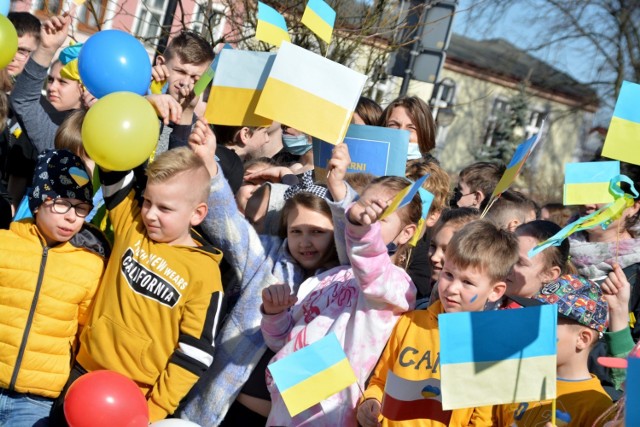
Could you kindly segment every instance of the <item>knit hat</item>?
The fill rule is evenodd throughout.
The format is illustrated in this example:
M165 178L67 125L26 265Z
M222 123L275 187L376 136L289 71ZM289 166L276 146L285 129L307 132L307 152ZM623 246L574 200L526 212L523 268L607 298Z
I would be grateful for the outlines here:
M545 285L533 299L549 304L557 304L559 315L577 322L585 326L600 332L604 332L608 325L608 304L599 285L592 281L581 276L575 275L563 275L555 281Z
M93 204L93 189L90 177L87 173L83 162L79 157L67 150L48 150L39 156L34 174L32 188L28 196L29 207L33 213L46 199L67 198L74 198L86 203Z

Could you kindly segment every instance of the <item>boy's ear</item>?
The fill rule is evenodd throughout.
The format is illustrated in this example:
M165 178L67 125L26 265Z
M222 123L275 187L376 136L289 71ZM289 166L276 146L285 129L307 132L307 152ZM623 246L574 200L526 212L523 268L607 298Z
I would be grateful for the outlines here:
M199 203L195 208L190 221L191 226L196 226L200 224L205 218L208 212L208 205L205 203Z
M589 351L591 348L593 342L598 340L598 332L594 330L587 327L581 327L576 337L576 348L579 350L585 350Z
M499 300L505 293L506 291L507 285L505 281L498 281L500 282L496 282L492 285L492 289L487 299L491 302L495 302Z
M251 137L250 133L250 129L247 127L243 127L238 131L239 141L237 142L241 142L244 146L246 143Z
M440 217L442 212L438 211L439 212L433 212L429 214L428 215L425 222L425 226L428 227L432 227L436 224Z
M166 64L166 60L163 55L158 55L156 58L156 64L154 65L164 65Z
M552 282L556 280L560 277L561 273L561 270L559 266L554 266L550 268L545 270L541 273L541 277L540 277L543 283L548 283Z
M398 239L396 243L399 246L403 245L410 241L411 239L414 235L417 229L417 228L416 224L407 224L403 229L398 236Z
M479 209L481 204L487 196L480 190L475 190L473 193L474 203L474 207L478 208Z

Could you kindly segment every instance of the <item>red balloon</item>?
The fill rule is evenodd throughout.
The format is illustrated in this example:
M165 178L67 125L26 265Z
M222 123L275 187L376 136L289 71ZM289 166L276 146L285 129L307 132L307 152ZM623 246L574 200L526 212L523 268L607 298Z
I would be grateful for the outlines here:
M138 386L130 379L116 372L104 370L89 373L80 377L71 385L65 398L64 411L66 419L70 427L146 427L149 423L148 406L145 398Z

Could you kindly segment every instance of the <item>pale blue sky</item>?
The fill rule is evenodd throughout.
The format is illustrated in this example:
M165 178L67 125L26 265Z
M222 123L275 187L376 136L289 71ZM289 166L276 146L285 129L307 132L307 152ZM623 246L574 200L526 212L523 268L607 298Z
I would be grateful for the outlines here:
M530 10L524 7L518 10L512 7L506 15L492 22L487 17L478 22L469 22L469 16L468 9L474 7L483 7L492 0L460 0L455 19L453 31L474 39L503 38L520 48L525 49L539 38L540 32L545 31L544 25L529 20ZM594 69L591 65L591 61L584 60L589 56L582 46L575 45L561 48L547 49L543 51L531 52L532 55L565 72L580 82L595 81ZM522 1L517 3L522 6Z

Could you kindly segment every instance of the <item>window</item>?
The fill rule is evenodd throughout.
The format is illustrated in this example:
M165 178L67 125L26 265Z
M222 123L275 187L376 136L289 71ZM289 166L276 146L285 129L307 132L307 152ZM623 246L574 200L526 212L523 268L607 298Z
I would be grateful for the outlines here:
M62 4L61 0L35 0L33 4L34 9L37 16L42 17L46 17L58 15L60 13Z
M161 35L162 28L162 24L168 0L146 0L140 2L137 15L138 17L134 32L135 35L147 41L155 39Z
M78 8L76 15L78 19L78 29L81 31L91 33L99 31L104 22L108 0L88 0Z
M224 29L226 21L224 13L224 6L221 4L211 4L211 11L208 13L206 4L195 3L194 12L193 11L191 22L191 30L202 35L205 39L211 43L219 41L224 34Z
M526 139L527 139L539 132L545 117L546 117L546 112L539 110L533 110L530 114L529 121L525 127Z
M485 145L490 147L495 145L497 141L495 140L496 134L500 131L499 126L505 119L508 115L510 111L510 105L509 101L503 98L495 98L490 115L488 119L488 123L485 135L484 142Z

